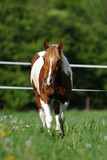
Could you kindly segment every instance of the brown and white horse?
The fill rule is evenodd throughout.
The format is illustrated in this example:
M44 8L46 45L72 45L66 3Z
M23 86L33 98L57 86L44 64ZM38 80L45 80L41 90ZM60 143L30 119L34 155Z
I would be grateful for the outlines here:
M43 127L45 127L45 122L46 124L49 132L51 127L52 122L51 107L52 106L54 107L56 122L56 130L62 133L63 133L63 126L65 118L65 112L69 103L69 99L71 94L72 86L72 72L69 64L66 58L63 54L63 43L61 42L57 45L48 45L46 41L45 39L43 46L45 50L38 53L32 58L31 65L31 81L36 98L37 108L38 106L40 118L43 124Z

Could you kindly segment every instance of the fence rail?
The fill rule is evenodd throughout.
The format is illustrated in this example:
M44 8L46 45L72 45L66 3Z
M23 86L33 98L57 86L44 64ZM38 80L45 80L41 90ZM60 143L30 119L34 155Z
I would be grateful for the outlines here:
M27 62L16 62L4 61L0 61L0 64L6 65L4 64L11 65L31 65L31 63Z
M107 65L91 65L77 64L70 64L71 67L78 68L107 68ZM11 65L31 65L31 63L29 62L16 62L4 61L0 61L0 64L6 65L4 64Z
M71 67L78 68L101 68L106 69L107 67L107 65L90 65L76 64L70 64ZM5 65L25 65L29 66L32 64L29 62L16 62L4 61L0 61L0 64ZM30 87L24 87L10 86L0 86L0 89L11 89L26 90L31 90L34 88ZM107 92L107 90L103 90L89 89L72 89L72 91L76 91L77 93L77 91L82 92L87 92L85 91L90 92Z
M22 90L33 90L33 88L31 87L24 87L10 86L0 86L0 89L11 89L15 90L13 89ZM85 91L92 92L107 92L107 90L102 90L88 89L72 89L72 91L76 91L77 93L77 91L82 92L87 92Z

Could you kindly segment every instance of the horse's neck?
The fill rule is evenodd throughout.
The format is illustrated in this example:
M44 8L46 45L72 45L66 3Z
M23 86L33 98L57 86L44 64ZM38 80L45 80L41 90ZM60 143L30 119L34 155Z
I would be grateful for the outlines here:
M67 75L66 74L63 70L61 66L56 76L56 83L57 85L61 85L61 84L65 83L64 80L66 78L63 78Z

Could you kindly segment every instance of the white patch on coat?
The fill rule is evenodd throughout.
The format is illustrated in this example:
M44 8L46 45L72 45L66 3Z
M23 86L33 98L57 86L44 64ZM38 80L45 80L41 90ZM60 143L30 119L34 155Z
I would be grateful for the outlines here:
M52 120L51 109L49 104L44 103L44 100L43 102L40 98L40 100L42 107L43 108L45 113L46 119L47 128L50 129L51 128Z
M52 61L50 61L49 73L48 74L47 80L47 84L50 85L50 77L51 79L50 75L51 77L52 65Z
M33 79L34 84L37 89L38 94L40 94L39 87L39 77L40 71L44 63L43 57L45 53L45 51L42 51L37 54L40 56L35 62L33 65L31 72L31 78L30 76L31 82L31 84Z
M46 52L45 51L42 51L37 53L40 57L43 57Z
M56 130L59 131L60 131L61 128L60 125L59 117L60 119L60 114L56 115L55 114L56 124Z
M39 109L39 115L43 125L44 128L45 126L45 113L43 108Z

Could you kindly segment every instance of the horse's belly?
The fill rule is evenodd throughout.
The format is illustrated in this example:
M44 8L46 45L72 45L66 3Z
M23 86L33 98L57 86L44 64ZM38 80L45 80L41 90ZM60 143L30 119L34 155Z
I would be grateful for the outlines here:
M44 63L43 57L41 56L40 55L39 53L39 55L40 57L37 59L33 65L31 72L31 84L33 79L33 82L37 90L38 94L40 94L39 87L39 77L41 69Z

